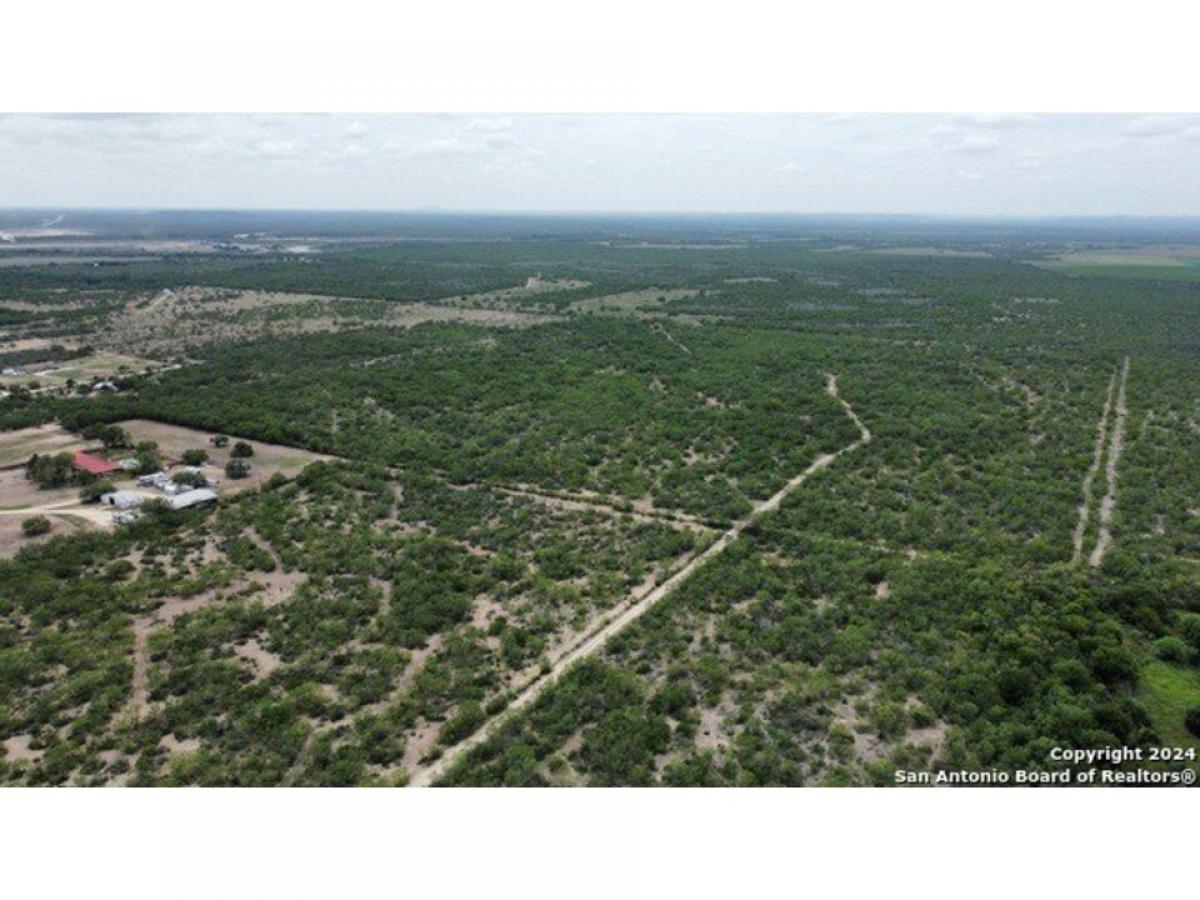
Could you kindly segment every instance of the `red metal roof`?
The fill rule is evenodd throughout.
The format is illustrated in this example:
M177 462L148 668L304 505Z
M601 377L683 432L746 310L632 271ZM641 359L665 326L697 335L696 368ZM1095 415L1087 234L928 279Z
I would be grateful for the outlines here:
M96 475L107 474L121 469L121 465L82 451L75 451L73 458L74 465L86 472Z

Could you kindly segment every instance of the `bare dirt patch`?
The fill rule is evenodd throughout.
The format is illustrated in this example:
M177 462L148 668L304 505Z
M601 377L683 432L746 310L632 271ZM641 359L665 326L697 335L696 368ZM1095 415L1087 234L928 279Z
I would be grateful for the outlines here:
M252 639L243 644L235 645L234 652L240 658L246 660L254 667L257 678L266 678L282 664L282 659L277 655L261 646L257 639Z
M79 437L67 431L57 424L49 424L40 426L0 432L0 468L16 465L23 465L32 454L52 454L81 448L84 444ZM0 500L0 506L6 505Z
M43 751L31 749L32 735L23 734L7 738L3 742L4 758L10 761L34 764L40 761Z
M466 295L447 299L441 302L454 305L471 307L476 306L512 308L512 303L544 294L583 289L590 286L590 282L574 279L546 279L539 276L530 276L523 285L509 288Z
M258 487L275 473L281 473L287 477L293 477L309 464L322 460L329 461L335 457L310 451L230 435L229 444L223 448L214 447L211 440L217 433L187 427L141 419L133 419L116 423L128 431L135 442L150 440L156 441L160 454L167 460L178 460L187 449L199 448L207 450L210 460L205 472L219 480L221 494L236 493ZM251 466L249 477L237 480L226 479L222 468L229 461L232 447L238 440L244 440L254 448L254 455L246 460Z
M14 511L53 508L69 505L77 501L78 489L71 487L40 489L36 483L27 479L23 468L11 468L0 471L0 511Z
M864 724L860 722L860 717L855 706L856 698L845 698L838 701L833 708L835 718L852 733L854 740L854 750L856 758L863 763L872 763L887 756L887 744L875 734L867 730Z
M729 711L724 704L718 707L706 708L700 712L700 723L696 733L695 744L699 751L720 749L727 746L731 743L731 736L724 731L723 724L724 720Z
M523 327L547 321L547 317L533 313L493 308L469 309L453 303L415 303L323 295L249 290L234 290L191 286L160 292L151 299L132 303L121 313L113 317L95 339L99 345L118 350L133 350L158 356L177 355L191 348L213 343L343 330L370 324L405 328L426 322L455 321L493 327Z
M0 558L12 558L24 547L37 545L58 537L92 529L97 526L93 523L81 520L74 516L51 514L46 515L51 523L51 530L45 534L33 537L25 537L21 526L24 516L12 515L0 515Z
M18 385L52 391L67 389L72 384L88 385L96 381L128 375L142 374L160 369L162 364L152 359L105 350L99 350L90 355L51 365L39 364L36 371L31 371L25 376L5 378L3 382L5 386Z
M194 753L200 749L201 743L198 738L190 738L182 740L178 739L174 733L166 734L160 741L158 745L171 754L182 753Z
M646 289L583 299L571 303L568 308L580 312L601 312L625 314L641 310L654 310L673 300L691 298L699 295L699 290L682 288L668 289L648 288Z

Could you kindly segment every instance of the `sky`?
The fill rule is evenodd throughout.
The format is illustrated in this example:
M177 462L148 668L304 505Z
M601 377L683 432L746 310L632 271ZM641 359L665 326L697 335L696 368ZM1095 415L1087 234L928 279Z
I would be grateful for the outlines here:
M907 115L901 114L789 115L296 115L13 114L0 116L0 206L387 210L862 213L1026 216L1049 215L1200 215L1200 115Z

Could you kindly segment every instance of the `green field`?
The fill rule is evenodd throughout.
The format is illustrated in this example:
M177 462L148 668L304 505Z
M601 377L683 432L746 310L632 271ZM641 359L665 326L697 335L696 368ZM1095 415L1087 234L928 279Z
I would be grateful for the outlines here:
M1155 728L1166 746L1196 747L1200 751L1200 739L1188 732L1184 725L1184 717L1188 710L1200 704L1200 672L1193 668L1188 668L1159 661L1154 661L1147 665L1142 673L1140 686L1143 702Z
M1035 263L1040 267L1069 276L1116 278L1143 280L1192 281L1200 279L1200 258L1189 254L1121 252L1081 252L1065 254L1057 259Z

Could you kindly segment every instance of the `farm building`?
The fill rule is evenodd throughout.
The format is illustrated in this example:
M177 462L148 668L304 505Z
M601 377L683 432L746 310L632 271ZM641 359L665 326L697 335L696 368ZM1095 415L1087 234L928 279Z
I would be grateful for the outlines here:
M215 502L218 496L216 492L208 488L200 488L181 493L167 499L168 505L173 509L181 509L209 502Z
M138 485L144 487L152 487L161 489L166 485L172 482L170 477L163 471L156 472L139 476L137 480Z
M144 496L133 491L120 490L104 494L100 498L100 504L123 510L134 509L142 505L145 500Z
M91 475L104 475L121 470L121 466L101 457L81 451L75 451L72 462L75 467Z

